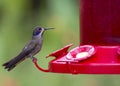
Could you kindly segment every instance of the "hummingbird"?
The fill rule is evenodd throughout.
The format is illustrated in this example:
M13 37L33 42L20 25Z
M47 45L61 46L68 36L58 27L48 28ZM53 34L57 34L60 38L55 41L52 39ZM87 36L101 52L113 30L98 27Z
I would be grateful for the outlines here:
M46 28L40 27L36 27L33 31L32 38L29 43L25 46L19 54L15 57L2 65L3 66L5 66L3 67L9 71L13 69L15 66L16 68L16 65L23 61L27 58L35 59L33 58L35 58L34 55L35 55L41 50L43 41L43 35L46 30L54 29L52 28Z

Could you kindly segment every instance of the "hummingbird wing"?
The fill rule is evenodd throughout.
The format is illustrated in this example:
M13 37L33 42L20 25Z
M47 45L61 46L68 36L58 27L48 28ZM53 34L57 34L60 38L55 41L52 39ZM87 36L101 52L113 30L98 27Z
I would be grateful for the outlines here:
M32 40L30 43L25 46L20 54L9 61L3 64L4 67L5 65L5 69L7 69L9 71L13 69L16 65L24 60L25 60L25 59L36 47L36 45L34 41Z

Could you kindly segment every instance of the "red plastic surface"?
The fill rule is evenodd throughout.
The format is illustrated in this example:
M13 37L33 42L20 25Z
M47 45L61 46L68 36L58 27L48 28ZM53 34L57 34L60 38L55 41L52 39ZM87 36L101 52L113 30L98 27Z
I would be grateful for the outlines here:
M39 69L41 71L45 72L49 72L49 70L48 69L44 69L39 66L37 62L37 59L36 58L32 58L34 59L32 60L37 69Z
M73 49L68 52L69 47L72 46L71 44L66 46L63 48L54 52L47 56L47 57L54 56L55 58L54 60L50 61L49 66L49 67L46 72L61 73L81 74L120 74L120 0L80 0L80 42L80 46L77 47ZM38 69L44 71L45 73L44 69L40 68L36 61L35 60L35 64Z
M108 45L112 45L110 46L116 45L120 45L120 0L80 0L80 28L81 26L80 31L80 44L85 45L106 45L104 46Z
M54 60L50 62L49 69L50 72L63 73L81 74L120 74L120 52L119 54L120 50L120 46L93 46L95 49L93 53L90 57L83 60L80 60L82 59L75 61L77 60L70 60L66 59L67 54L62 56L63 57L56 57L56 59L54 59ZM73 54L72 53L76 52L79 53L81 53L82 52L80 48L77 49L73 51L75 52L69 52L69 53ZM81 52L77 52L78 50L79 51ZM74 57L75 59L75 56Z

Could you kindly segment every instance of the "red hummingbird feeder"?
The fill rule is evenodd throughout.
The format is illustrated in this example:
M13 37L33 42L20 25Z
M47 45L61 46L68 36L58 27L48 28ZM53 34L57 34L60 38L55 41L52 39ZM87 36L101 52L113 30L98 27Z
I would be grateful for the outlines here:
M40 70L46 72L58 73L81 74L120 74L120 0L80 0L80 10L80 45L69 51L68 50L72 45L73 44L68 45L63 48L52 53L47 56L48 57L52 56L56 57L55 59L49 62L49 66L48 69L43 69L37 64L37 60L34 59L33 61L36 67Z

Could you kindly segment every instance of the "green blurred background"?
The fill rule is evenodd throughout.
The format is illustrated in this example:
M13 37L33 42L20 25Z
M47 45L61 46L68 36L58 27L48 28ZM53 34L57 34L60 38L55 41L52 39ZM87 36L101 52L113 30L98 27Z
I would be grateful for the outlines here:
M47 68L48 64L48 62L52 59L46 59L45 56L54 51L68 44L73 43L75 44L72 48L79 45L79 0L0 0L0 65L7 61L19 53L23 47L31 38L32 31L35 26L49 27L53 27L56 29L49 31L47 31L44 35L44 41L42 49L42 51L38 54L35 56L38 57L39 63L42 67ZM16 67L15 69L10 72L5 71L1 65L0 68L0 86L108 86L119 86L119 83L120 79L118 75L80 75L64 74L44 73L37 70L29 58Z

